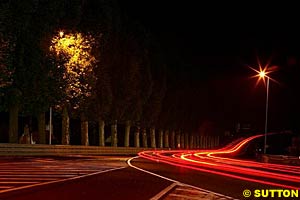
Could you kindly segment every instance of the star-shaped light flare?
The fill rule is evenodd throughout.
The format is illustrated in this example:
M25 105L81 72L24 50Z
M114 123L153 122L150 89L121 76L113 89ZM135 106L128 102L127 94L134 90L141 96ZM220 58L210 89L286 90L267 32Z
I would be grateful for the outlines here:
M252 67L248 67L257 73L256 75L251 76L251 78L255 78L258 77L257 82L256 80L256 85L254 86L257 86L262 79L263 82L265 86L266 84L266 78L271 80L277 83L279 83L279 82L269 76L269 74L277 70L278 68L278 66L269 66L269 63L267 64L263 67L262 66L259 60L258 59L258 63L259 69L258 70Z

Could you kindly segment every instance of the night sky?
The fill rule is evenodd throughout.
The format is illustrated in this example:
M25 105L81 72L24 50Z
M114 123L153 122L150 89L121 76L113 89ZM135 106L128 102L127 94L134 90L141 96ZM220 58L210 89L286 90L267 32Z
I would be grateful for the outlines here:
M270 65L278 65L278 70L271 75L280 83L271 82L270 86L269 107L269 130L300 129L300 124L297 116L300 112L298 95L299 87L298 81L300 60L300 33L299 29L300 21L294 5L268 5L252 4L228 5L224 3L214 2L209 4L198 1L180 1L132 0L127 2L121 1L122 6L131 18L140 22L155 36L162 46L172 75L182 81L189 81L196 84L203 93L203 98L209 103L208 108L202 113L209 119L215 121L227 129L232 129L237 122L248 123L258 130L263 131L265 115L265 103L266 87L261 83L255 87L256 79L249 78L255 74L248 66L257 67L257 57L263 65L270 61Z

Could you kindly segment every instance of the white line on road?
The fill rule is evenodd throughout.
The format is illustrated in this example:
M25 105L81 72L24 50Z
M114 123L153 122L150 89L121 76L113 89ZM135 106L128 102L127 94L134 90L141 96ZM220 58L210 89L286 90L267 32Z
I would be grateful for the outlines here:
M5 189L12 188L12 186L0 186L0 189Z
M139 157L140 156L135 156L137 157L133 157L127 160L128 165L131 167L143 172L150 174L154 176L156 176L163 179L176 183L180 183L179 182L173 179L168 178L154 173L153 172L149 172L149 171L139 168L131 164L131 160L132 160Z
M158 200L170 191L175 187L177 186L177 183L174 183L170 185L156 195L149 200Z
M208 198L210 199L203 197L190 197L192 196L187 197L186 195L176 194L170 194L170 197L173 199L188 200L210 200L213 198Z
M127 160L127 164L131 167L143 172L156 176L169 181L176 183L178 185L191 187L198 190L213 194L218 196L228 198L226 199L238 200L238 199L218 193L201 188L188 184L182 183L176 180L165 177L158 174L156 174L152 172L142 169L131 164L131 161L134 159L139 158L139 156L135 156L137 157L133 157Z
M40 182L26 181L0 181L0 184L35 184Z
M46 185L54 183L66 182L72 180L78 179L95 175L112 171L122 169L127 167L117 167L119 168L114 168L97 172L89 174L78 176L73 177L65 179L52 181L39 183L38 184L28 185L20 187L13 188L4 190L1 190L0 193L2 193L14 191L22 189L25 189L33 187Z
M38 169L22 169L18 168L18 169L1 170L0 168L0 173L19 172L45 172L45 169L40 168ZM65 171L70 172L78 172L78 169L71 168L73 169L50 169L52 170L47 169L47 172L67 172ZM92 172L99 171L99 168L98 170L94 169L80 169L81 172Z
M45 177L54 178L52 177L58 178L62 178L73 177L77 175L63 174L60 175L56 174L2 174L4 175L0 175L0 177Z
M4 177L0 178L0 181L5 181L14 180L23 181L21 180L30 181L50 181L57 180L57 178L36 178L30 177L24 178L26 177L22 178L18 177L19 178L11 177L7 177L3 178Z

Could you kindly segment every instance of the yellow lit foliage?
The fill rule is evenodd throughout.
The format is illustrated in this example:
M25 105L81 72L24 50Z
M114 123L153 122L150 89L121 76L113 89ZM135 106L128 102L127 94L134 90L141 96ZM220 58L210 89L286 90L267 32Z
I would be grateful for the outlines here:
M95 59L91 54L92 49L91 45L94 43L94 39L90 36L84 36L80 33L70 34L65 34L62 32L60 32L59 35L53 38L52 43L50 50L55 51L57 55L62 54L68 58L68 62L66 64L66 68L68 73L71 73L78 72L80 76L83 73L87 71L91 71L92 69L92 64L94 63Z
M50 47L50 51L55 52L57 56L62 56L66 59L65 66L66 72L63 78L68 81L67 95L71 98L78 97L82 95L90 96L90 92L91 88L88 83L83 83L82 80L84 80L92 73L93 69L93 65L96 61L95 57L91 54L92 50L92 44L94 43L94 39L90 36L85 36L80 33L74 33L65 34L62 30L59 34L52 39L52 43Z

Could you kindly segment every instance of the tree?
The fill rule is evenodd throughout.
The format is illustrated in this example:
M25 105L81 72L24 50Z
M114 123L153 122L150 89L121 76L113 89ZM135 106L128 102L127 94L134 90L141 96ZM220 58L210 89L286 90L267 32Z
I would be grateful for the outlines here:
M22 83L24 75L25 70L24 59L26 58L25 53L27 42L32 42L27 40L29 25L32 19L32 15L36 10L36 2L32 1L21 2L17 1L10 1L1 3L1 13L4 13L1 16L1 22L2 31L9 39L9 43L14 46L13 50L9 54L11 65L9 71L13 73L6 73L4 80L7 79L11 80L11 84L7 87L1 89L3 89L1 93L4 94L2 100L2 104L5 110L9 110L9 142L14 143L18 143L18 115L21 105L22 90L24 82ZM23 11L26 10L26 13Z
M81 33L65 33L61 31L58 36L55 36L52 41L52 45L50 47L50 51L55 52L57 57L62 56L65 60L65 64L60 67L64 67L65 71L63 78L67 83L67 87L65 88L66 98L60 105L63 110L63 117L63 144L69 144L69 134L68 126L67 106L69 106L75 110L80 109L80 115L82 128L81 131L82 144L88 145L88 128L87 119L84 111L87 109L83 107L86 105L87 98L91 97L91 93L95 82L95 78L93 68L96 61L95 57L92 54L92 47L94 42L94 38L90 35L84 35Z
M133 23L127 38L127 43L129 55L128 54L130 69L129 71L132 77L128 77L128 84L127 82L128 91L127 95L129 95L128 107L125 111L124 119L126 120L125 142L124 145L129 147L129 141L130 125L134 123L137 128L135 132L135 139L139 139L139 131L137 131L141 128L136 126L142 126L142 132L143 146L147 148L147 140L146 127L142 122L143 114L143 110L148 101L153 89L153 83L152 79L149 47L149 40L147 31L138 23ZM139 143L138 141L135 141L135 145ZM136 74L132 73L135 71Z
M96 78L95 89L89 104L89 115L98 120L98 124L99 130L99 145L104 147L105 143L105 132L104 134L105 123L109 121L109 119L112 103L113 98L112 91L112 80L110 70L112 59L114 57L115 49L112 48L115 33L119 28L119 22L121 19L120 12L118 12L118 6L115 0L91 0L87 1L83 9L83 15L85 16L81 21L80 25L80 29L85 30L89 30L95 35L100 36L97 38L95 38L96 45L93 51L97 61L96 65L95 74Z
M7 87L11 85L12 83L12 75L14 71L14 69L13 69L10 56L11 56L11 52L12 52L14 48L14 44L7 38L0 32L0 88ZM0 94L1 96L1 92Z
M49 44L52 31L59 25L60 19L65 18L66 14L65 10L66 6L66 1L56 0L46 0L42 1L29 0L27 1L13 0L8 2L1 3L1 13L6 13L0 16L1 20L1 26L3 30L13 47L13 51L9 55L11 62L11 72L10 77L6 75L6 79L12 80L10 86L3 88L2 93L6 98L2 99L4 109L8 109L10 113L10 129L9 133L11 142L16 142L18 134L18 115L19 111L26 115L30 116L34 115L38 117L39 124L40 142L45 144L45 117L44 113L49 107L49 105L54 104L62 98L60 87L63 87L63 82L60 81L61 69L56 67L60 65L48 55ZM3 15L5 20L2 20Z
M14 142L15 143L17 142L18 128L17 124L18 124L17 120L18 112L18 107L11 107L9 102L12 102L13 99L10 98L11 95L16 97L20 95L18 90L14 90L12 87L13 79L14 68L12 64L12 53L14 50L14 46L13 41L6 38L2 32L0 32L0 110L5 110L5 112L8 108L10 111L9 130L9 138L10 142Z
M106 49L104 54L107 55L102 59L108 59L107 65L109 66L110 71L112 94L112 102L110 119L112 123L111 127L112 133L112 146L117 146L117 122L126 123L125 146L129 146L129 137L130 127L132 123L139 120L144 102L149 96L148 91L151 86L148 82L150 74L147 71L147 57L140 41L138 37L142 34L134 29L131 24L126 21L126 17L124 17L123 24L112 32L110 46Z
M159 116L161 112L162 108L162 104L164 99L167 87L166 82L166 64L164 63L162 51L161 53L159 46L153 38L150 39L152 45L149 48L149 60L151 67L152 80L153 84L150 96L146 104L144 105L143 110L141 121L143 127L150 128L150 143L152 148L156 148L156 137L155 139L157 125L160 120Z

